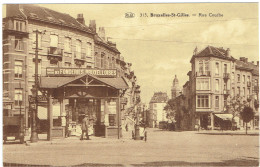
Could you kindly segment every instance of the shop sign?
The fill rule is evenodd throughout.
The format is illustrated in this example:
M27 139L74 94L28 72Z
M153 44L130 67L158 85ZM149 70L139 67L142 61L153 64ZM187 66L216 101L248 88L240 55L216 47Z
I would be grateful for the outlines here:
M37 97L39 98L37 98L38 102L41 101L47 101L47 100L46 96L42 95L38 95ZM29 95L28 99L30 103L35 103L35 98L31 95Z
M105 77L117 77L117 70L115 69L98 69L80 68L62 68L48 67L50 68L46 68L46 75L49 76L74 76L87 74L96 76Z

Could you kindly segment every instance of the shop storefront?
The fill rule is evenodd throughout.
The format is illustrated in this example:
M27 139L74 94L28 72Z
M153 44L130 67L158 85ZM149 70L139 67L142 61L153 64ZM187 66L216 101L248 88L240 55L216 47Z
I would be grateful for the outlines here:
M50 139L53 137L63 137L77 134L80 130L80 125L84 115L88 115L90 122L91 129L93 130L92 134L96 136L109 137L116 137L120 138L122 134L121 129L121 104L120 99L128 86L123 77L116 77L116 70L107 70L85 69L75 69L47 68L47 77L40 77L40 90L47 98L47 111L48 135Z

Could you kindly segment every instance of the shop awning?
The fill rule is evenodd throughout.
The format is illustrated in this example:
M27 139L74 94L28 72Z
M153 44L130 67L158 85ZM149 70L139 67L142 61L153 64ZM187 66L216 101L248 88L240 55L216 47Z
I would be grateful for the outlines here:
M87 76L94 79L95 80L106 85L110 87L112 87L116 89L127 89L128 87L127 83L126 82L123 77L113 78L102 78L91 75L85 74L87 75L83 75L74 77L41 77L40 80L40 88L58 88L66 85ZM89 86L91 86L90 84Z
M232 120L232 116L233 118L232 114L215 114L216 117L217 115L217 117L222 119L223 120Z

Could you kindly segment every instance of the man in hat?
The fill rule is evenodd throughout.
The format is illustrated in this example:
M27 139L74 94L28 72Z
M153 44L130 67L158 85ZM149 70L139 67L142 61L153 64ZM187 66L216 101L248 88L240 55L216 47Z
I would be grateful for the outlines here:
M86 137L87 139L85 140L90 140L88 133L88 123L89 125L88 115L84 115L84 119L82 120L82 124L81 128L82 130L82 134L80 140L83 140L84 133L86 133Z

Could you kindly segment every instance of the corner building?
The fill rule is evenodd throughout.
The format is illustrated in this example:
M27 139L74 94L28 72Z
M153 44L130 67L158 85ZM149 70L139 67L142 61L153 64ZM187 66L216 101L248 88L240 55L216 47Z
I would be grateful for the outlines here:
M191 116L192 128L193 130L196 124L205 129L214 129L216 124L215 118L228 119L233 118L227 110L226 106L229 99L239 94L244 100L248 101L250 106L254 108L256 117L251 123L251 128L258 127L258 114L259 116L258 105L253 104L259 104L258 94L259 70L259 61L256 65L254 62L248 62L248 59L243 57L238 60L231 56L230 49L226 49L209 46L197 53L196 48L190 61L192 68L190 72L188 72L189 80L184 86L184 95L188 101L187 104L190 105L189 109L189 113ZM235 118L238 127L243 129L243 123L239 118Z
M17 116L21 112L25 119L27 130L30 126L30 113L29 100L32 95L31 89L35 83L34 77L35 73L35 60L36 36L38 36L38 55L39 97L38 111L37 116L40 120L36 123L41 127L41 131L46 131L54 137L64 137L66 124L69 123L79 125L82 119L82 114L88 114L93 126L93 135L110 137L121 136L121 110L127 102L124 100L125 92L129 87L127 83L126 73L127 65L117 49L115 44L105 39L105 30L101 27L98 33L96 31L96 24L94 20L90 20L90 25L86 25L83 15L80 13L76 19L67 14L61 13L42 7L36 5L16 4L8 4L6 7L6 17L3 22L3 102L4 106L3 115L8 116ZM82 71L91 70L100 70L96 73L106 73L106 70L116 70L116 75L97 76L82 72L80 75L63 75L59 72L65 69L72 69L70 70L82 69ZM48 122L50 128L48 129L46 123Z

